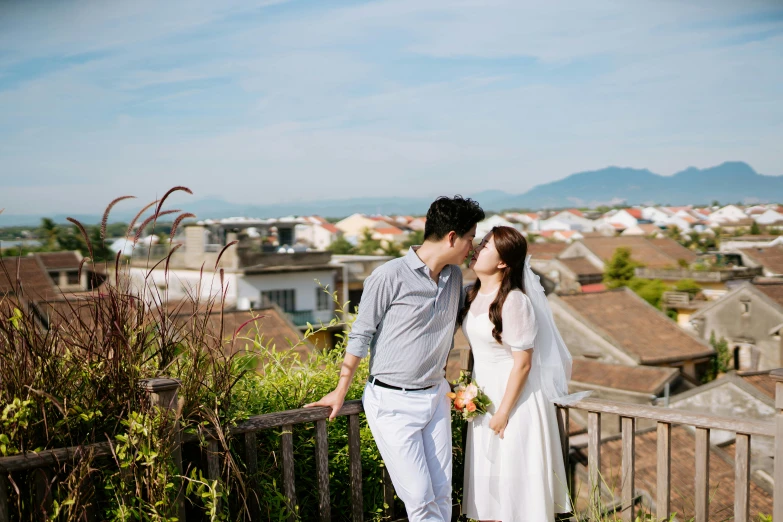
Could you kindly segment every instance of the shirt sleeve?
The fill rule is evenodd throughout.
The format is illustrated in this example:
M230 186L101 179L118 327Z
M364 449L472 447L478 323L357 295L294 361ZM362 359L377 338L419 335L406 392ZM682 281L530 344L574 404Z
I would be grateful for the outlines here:
M537 332L537 324L534 311L531 303L528 297L520 291L514 290L508 294L502 310L503 324L502 339L503 345L509 347L513 350L526 350L534 348L534 343Z
M390 277L384 272L375 271L365 281L357 316L348 335L348 342L346 346L346 352L361 358L367 357L369 350L369 346L386 312L391 304L394 291Z

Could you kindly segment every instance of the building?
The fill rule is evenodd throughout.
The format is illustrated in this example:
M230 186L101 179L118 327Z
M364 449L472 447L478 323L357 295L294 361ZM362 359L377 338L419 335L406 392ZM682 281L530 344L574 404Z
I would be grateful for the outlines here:
M683 388L679 371L674 368L609 363L592 359L574 358L571 379L568 392L573 393L584 391L590 391L593 398L648 405L655 404L659 399L667 400L671 393ZM620 419L617 415L602 414L602 434L620 433ZM572 409L569 416L574 416L581 426L587 424L586 411ZM636 428L646 427L640 418Z
M343 235L343 232L333 224L318 216L304 218L307 223L297 224L295 228L295 238L297 244L304 244L311 248L318 250L326 250L329 246Z
M669 407L677 409L743 419L765 421L773 420L775 413L775 381L769 377L769 370L759 372L731 372L709 383L672 397L669 402ZM755 478L773 488L773 466L774 442L772 438L758 435L753 437L751 448L751 471ZM713 429L710 433L711 443L724 447L735 442L736 433Z
M610 291L567 295L550 295L549 299L555 321L567 346L575 357L589 358L616 364L656 366L678 368L687 379L694 383L700 382L701 377L711 369L711 359L716 353L708 343L693 333L682 330L670 319L628 288L624 287Z
M594 230L596 222L584 216L582 212L576 209L569 209L560 212L550 217L539 222L539 228L541 231L548 230L575 230L583 232L589 232Z
M146 286L152 288L166 300L175 301L185 297L198 295L202 298L209 298L224 292L226 305L241 309L258 309L273 303L279 306L297 326L330 322L335 314L334 302L324 290L336 291L337 275L341 268L332 264L330 252L300 250L284 247L286 241L293 243L295 226L302 223L298 220L232 220L202 222L185 227L184 246L173 252L167 262L155 263L166 258L167 251L153 247L149 255L134 252L129 270L132 284L140 289ZM236 245L226 248L233 241L238 241ZM222 268L222 275L214 273Z
M696 253L684 247L671 238L652 239L634 236L618 237L587 237L568 246L558 255L559 259L583 257L588 259L591 263L603 270L618 248L628 248L631 252L631 260L650 268L673 268L694 263L697 259Z
M662 231L656 224L646 223L648 224L637 224L629 227L622 231L621 236L641 236L661 239L665 236Z
M477 224L476 231L476 238L482 238L491 231L494 227L499 226L510 227L522 231L523 227L518 223L514 223L506 219L502 216L497 214L490 216Z
M687 427L676 425L671 427L671 457L672 467L670 492L671 512L677 515L672 520L694 520L695 514L696 439L694 435ZM710 520L733 520L735 491L734 446L712 446L709 451L710 485L710 499L709 508ZM635 450L635 488L641 498L638 502L649 512L655 512L655 501L657 497L657 435L655 427L637 431L634 438ZM602 438L600 474L602 478L601 497L604 506L611 506L620 500L622 487L622 458L623 442L620 434ZM579 512L587 509L591 493L586 465L588 454L586 439L584 443L572 444L575 454L573 460L577 460L573 491L578 495L576 502ZM769 516L772 512L773 502L772 492L767 483L761 481L751 475L749 501L752 520L761 520L757 515L762 514Z
M777 243L772 246L766 247L740 248L734 251L741 257L743 265L747 267L758 268L765 277L783 277L783 244Z
M642 209L636 208L625 208L627 209L622 209L610 216L605 218L605 222L615 225L620 225L624 230L635 226L639 224L639 221L643 219Z
M718 300L708 303L693 314L690 320L694 330L702 339L707 340L714 334L716 339L725 339L733 356L734 368L738 370L768 370L783 366L783 355L781 347L780 332L783 321L783 281L760 283L744 283Z
M732 225L738 222L744 222L749 219L748 216L743 209L735 205L727 205L711 213L708 217L708 223L712 226L717 226Z

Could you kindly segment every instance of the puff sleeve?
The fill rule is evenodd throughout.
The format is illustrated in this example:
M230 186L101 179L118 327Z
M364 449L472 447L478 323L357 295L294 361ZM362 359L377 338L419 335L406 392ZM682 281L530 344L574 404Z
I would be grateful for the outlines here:
M538 328L532 304L527 296L522 292L518 290L513 290L508 295L504 303L502 311L503 326L502 337L503 345L509 347L513 350L526 350L534 348L534 343Z

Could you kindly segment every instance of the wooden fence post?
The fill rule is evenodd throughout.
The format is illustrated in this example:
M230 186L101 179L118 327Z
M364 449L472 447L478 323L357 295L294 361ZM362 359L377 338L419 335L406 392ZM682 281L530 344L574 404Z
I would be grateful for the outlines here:
M183 471L182 453L181 449L182 437L179 420L178 391L181 385L180 380L162 377L161 378L145 379L140 382L141 388L148 394L150 405L159 409L173 412L173 431L174 441L171 452L177 473L182 475ZM178 493L176 501L176 512L179 522L185 522L185 514L184 489L181 481L177 480Z
M773 514L772 520L783 520L783 491L781 491L783 484L783 369L777 369L770 372L770 377L776 380L776 397L775 401L776 413L775 417L774 468L774 482L775 486Z

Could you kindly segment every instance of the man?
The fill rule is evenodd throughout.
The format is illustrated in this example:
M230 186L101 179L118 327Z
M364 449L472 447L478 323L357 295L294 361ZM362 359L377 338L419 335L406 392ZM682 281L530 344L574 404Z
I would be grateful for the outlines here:
M369 425L399 497L405 504L409 521L451 521L451 494L452 456L450 402L446 396L450 389L445 377L445 367L452 344L457 314L461 304L462 280L460 265L470 254L476 231L476 224L484 218L484 212L475 201L456 196L438 198L428 209L423 245L410 249L405 257L390 261L377 269L367 278L357 318L349 335L345 357L336 389L308 407L327 406L332 408L330 420L336 417L361 359L370 352L370 374L362 400Z

